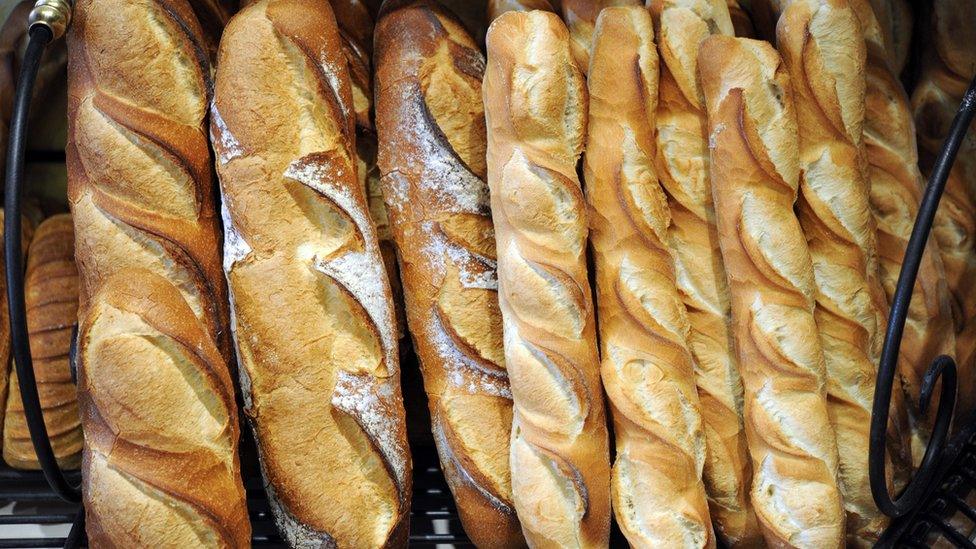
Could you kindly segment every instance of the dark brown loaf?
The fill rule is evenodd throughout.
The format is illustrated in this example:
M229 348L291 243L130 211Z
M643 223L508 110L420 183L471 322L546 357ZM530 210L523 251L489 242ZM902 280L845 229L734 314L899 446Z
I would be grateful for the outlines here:
M69 138L67 149L69 199L75 223L76 259L81 277L81 315L100 282L121 269L139 267L172 279L225 358L232 358L227 317L227 295L219 257L219 225L214 198L210 150L204 126L210 86L210 68L199 25L185 0L82 0L77 3L69 41Z
M658 60L651 16L642 6L604 8L596 22L588 76L589 112L584 173L595 268L601 356L601 375L613 416L616 451L611 480L612 501L617 523L633 547L715 547L715 542L702 476L706 460L706 440L695 379L694 362L688 344L689 320L676 283L676 275L668 235L670 220L667 199L654 171L654 122L658 93Z
M355 148L355 122L350 79L336 22L327 0L262 0L249 5L232 19L223 36L217 69L211 125L225 209L224 268L231 287L235 332L245 404L257 440L272 511L287 542L294 546L381 547L406 545L411 466L407 448L392 300L376 234L357 175Z
M487 35L488 61L483 89L488 133L487 165L497 249L500 304L504 322L504 348L514 401L511 459L514 502L528 542L535 546L605 547L608 542L610 520L608 443L592 302L585 261L587 225L586 208L576 170L585 135L587 97L582 75L571 57L569 31L553 13L534 12L508 12L494 21Z
M81 462L82 436L75 387L70 371L69 357L72 329L77 321L79 275L74 262L74 238L71 217L65 213L45 220L38 228L31 243L25 282L25 299L33 365L46 427L54 454L63 469L77 469ZM40 469L26 422L16 371L12 371L3 432L3 458L14 468Z
M812 264L806 242L793 208L797 193L799 171L797 127L792 88L777 52L766 42L715 35L704 40L698 57L699 73L707 106L712 186L721 248L731 290L733 327L745 393L745 422L753 465L752 502L767 544L772 547L835 548L844 546L844 515L838 481L837 447L827 408L825 367L817 325L813 315L815 290Z
M498 302L495 243L489 209L485 161L485 125L481 91L484 59L468 32L435 0L386 2L376 31L377 126L383 189L397 246L406 297L409 328L421 364L435 438L443 470L455 498L465 530L477 547L517 547L525 544L513 506L508 454L513 409L502 347L502 322Z
M222 357L176 287L151 271L124 268L102 282L90 300L79 328L78 396L86 436L82 472L86 528L90 547L209 547L234 549L250 546L250 529L237 452L239 433L233 383Z
M751 474L742 413L742 383L734 350L730 313L730 296L720 249L710 186L706 119L704 101L696 72L697 56L701 41L711 34L733 35L733 24L723 0L711 0L705 3L689 0L653 0L649 6L658 28L658 47L661 58L660 99L657 108L657 152L655 166L667 197L671 216L669 238L675 259L677 285L688 312L690 327L688 342L695 360L698 391L701 399L707 449L704 479L716 532L727 543L748 545L760 541L761 535L748 498Z

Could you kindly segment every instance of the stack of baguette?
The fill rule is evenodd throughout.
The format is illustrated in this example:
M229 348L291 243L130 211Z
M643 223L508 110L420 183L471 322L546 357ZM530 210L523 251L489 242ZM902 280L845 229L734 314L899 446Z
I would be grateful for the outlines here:
M401 393L398 336L408 334L420 363L437 451L466 533L478 547L608 547L613 519L633 547L862 547L874 543L888 522L871 498L867 463L870 410L886 315L921 194L924 172L976 63L949 40L974 0L937 0L932 43L911 105L898 77L907 58L910 18L903 2L856 0L561 0L495 0L454 13L438 0L256 0L80 0L70 38L70 191L77 261L82 458L89 541L96 546L248 546L250 533L237 453L241 420L251 426L274 519L291 547L399 547L407 545L412 488L405 416L418 404ZM923 259L905 333L888 442L886 483L894 491L926 443L932 419L917 405L924 369L937 354L959 355L963 406L975 406L976 304L966 286L976 273L974 166L966 157L954 170L936 232ZM63 332L74 316L37 320L36 362L51 354L51 430L65 433L64 463L78 461L77 431L66 412ZM42 224L27 274L71 267L65 216ZM29 466L19 409L8 401L3 456ZM38 284L62 284L37 303L71 302L71 283L51 274ZM476 40L489 21L484 55ZM920 123L917 154L912 111Z

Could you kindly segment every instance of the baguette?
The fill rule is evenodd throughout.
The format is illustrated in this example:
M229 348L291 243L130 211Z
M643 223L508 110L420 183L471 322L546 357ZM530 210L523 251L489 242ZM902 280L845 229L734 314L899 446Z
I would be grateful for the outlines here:
M864 161L863 127L865 104L865 40L855 13L846 0L794 0L786 6L777 27L778 47L791 77L797 105L800 143L801 191L797 211L810 248L817 289L816 319L823 345L827 374L828 408L837 437L849 543L858 546L873 543L887 525L887 517L878 510L871 494L868 467L869 430L877 365L880 359L886 302L880 282L876 227L870 208L870 187ZM892 468L886 468L890 480Z
M150 270L121 269L102 282L89 302L78 332L78 399L85 432L82 486L89 546L96 547L250 547L250 528L237 451L239 435L233 384L221 354L176 287Z
M600 378L593 306L585 263L587 225L585 205L576 170L585 134L587 97L583 77L572 58L568 30L553 13L536 11L505 13L493 22L487 37L488 60L483 89L488 133L487 162L492 214L498 253L499 297L503 320L505 357L515 402L510 456L514 503L528 541L532 547L605 547L608 543L610 520L610 474L607 431Z
M101 281L126 268L145 268L175 283L227 362L233 362L227 318L227 295L218 252L220 243L209 148L204 127L211 74L201 30L185 0L168 1L81 0L75 4L74 20L69 37L69 138L67 146L68 195L75 225L77 263L81 279L80 318Z
M74 261L74 238L71 217L65 213L48 219L38 227L30 246L25 283L27 317L33 365L46 427L54 454L60 466L65 469L78 469L81 460L82 438L76 395L68 358L73 324L77 323L78 293L78 273ZM35 453L25 417L16 371L12 371L3 432L3 458L11 467L23 469L40 469Z
M864 138L869 169L870 204L878 229L878 245L881 278L890 306L921 198L922 180L918 170L914 126L907 96L891 67L885 47L883 27L868 0L851 0L851 5L857 14L867 42L866 91ZM934 240L930 240L922 259L903 336L899 375L901 385L906 394L913 435L912 445L915 463L920 463L935 414L924 418L918 406L923 376L931 363L939 355L953 355L955 351L954 328L944 270ZM938 409L934 401L929 409Z
M583 73L587 71L595 24L600 11L606 7L617 6L638 6L644 3L639 0L558 0L562 16L570 32L573 57Z
M791 86L778 54L768 43L714 34L703 42L698 58L699 73L708 114L709 145L711 152L711 183L722 254L729 281L734 332L745 396L745 421L754 471L751 498L766 541L770 547L828 548L844 546L844 515L838 481L837 447L827 408L824 358L813 313L815 290L812 263L803 233L793 211L799 176L797 125Z
M487 5L487 19L489 23L493 21L503 14L509 11L523 11L542 10L556 12L550 0L488 0Z
M694 363L688 344L689 320L677 288L675 268L667 238L670 221L667 199L655 175L654 116L658 93L658 60L651 17L643 7L605 8L597 19L587 81L590 101L584 173L596 277L602 378L611 406L617 451L611 478L612 501L616 519L632 547L715 547L715 543L702 476L706 453L702 415L694 380Z
M477 547L516 547L525 545L512 502L511 479L508 461L513 404L503 354L501 313L498 307L496 253L486 186L484 109L480 92L485 59L462 24L434 0L386 2L377 29L377 127L380 143L381 179L402 269L409 327L421 365L435 439L444 474L453 493L466 532Z
M327 0L260 0L240 11L226 27L219 52L211 125L225 212L224 268L231 288L233 317L246 411L255 434L272 512L286 541L294 547L373 547L406 545L411 466L407 448L392 300L376 234L356 172L354 115L350 79L335 18Z
M955 411L955 418L964 419L976 408L976 287L976 134L971 127L962 143L955 162L951 169L935 220L933 231L945 269L956 330L956 354L959 382L958 402ZM928 176L939 153L961 100L976 69L976 47L972 33L974 29L964 26L976 9L976 0L938 0L933 7L932 43L926 53L921 77L912 95L912 108L917 130L917 135L921 170Z
M726 543L748 545L759 542L761 537L754 513L748 500L751 471L742 415L742 382L733 348L733 336L730 324L730 300L710 189L705 107L696 72L699 43L710 34L733 35L733 24L723 1L715 0L705 3L686 0L655 0L649 4L658 28L658 46L662 59L659 103L657 109L657 152L655 163L667 196L671 217L669 241L674 252L678 289L687 309L690 323L689 343L696 365L696 379L701 400L707 447L704 479L717 532Z

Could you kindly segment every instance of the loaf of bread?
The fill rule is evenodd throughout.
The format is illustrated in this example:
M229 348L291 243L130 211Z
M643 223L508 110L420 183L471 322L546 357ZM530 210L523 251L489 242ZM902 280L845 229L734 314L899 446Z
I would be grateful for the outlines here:
M219 256L220 241L209 145L205 125L211 73L202 32L186 0L167 1L81 0L76 3L69 41L69 137L67 146L68 194L75 224L76 258L81 279L81 316L101 281L123 268L144 268L174 282L225 358L232 359L227 319L227 293Z
M613 417L616 451L611 480L612 503L618 525L633 547L715 547L702 473L706 460L706 442L695 378L693 358L687 342L690 323L675 281L676 274L668 239L670 220L667 200L655 173L654 119L658 93L658 63L651 16L642 6L604 8L596 22L588 76L589 108L584 174L595 269L601 357L601 373Z
M790 81L775 50L766 42L716 35L704 40L697 60L708 115L711 184L723 259L730 285L734 333L745 394L745 421L754 470L751 498L767 544L772 547L826 548L843 546L845 520L838 480L837 447L827 408L825 367L817 325L813 315L815 288L812 265L805 238L793 210L799 175L797 121Z
M587 70L596 20L601 10L607 7L616 6L638 6L644 3L640 0L558 0L559 5L563 19L570 32L573 57L584 74Z
M550 0L488 0L487 5L487 18L489 22L493 21L505 12L512 11L521 11L542 10L556 12Z
M218 58L211 126L224 207L224 267L231 291L233 319L246 411L255 433L272 511L286 542L296 547L373 547L406 545L412 470L407 448L392 300L375 230L357 174L353 101L349 74L335 18L327 0L260 0L241 10L225 29Z
M82 436L76 394L69 363L72 329L77 321L78 297L78 273L74 261L74 237L71 217L65 213L48 219L39 226L31 243L25 282L25 300L33 366L46 427L54 454L62 468L77 469L81 462ZM15 468L40 469L32 443L24 412L16 371L12 370L3 431L3 456L6 463Z
M864 163L863 127L865 106L865 40L855 13L845 0L794 0L785 7L777 27L777 43L792 82L797 105L799 127L801 183L797 211L810 248L817 290L816 319L823 345L828 381L828 406L838 443L849 543L860 546L875 541L887 523L887 518L877 509L870 491L868 468L868 448L874 387L885 322L885 296L880 283L876 228L869 202L870 187Z
M600 377L593 305L586 267L587 214L576 168L585 137L587 95L582 75L572 58L569 32L556 15L542 11L505 13L493 22L487 36L488 59L483 90L488 132L487 167L498 259L499 300L503 318L505 356L515 405L510 456L514 503L530 547L605 547L608 542L610 519L610 475L607 428Z
M976 285L976 132L970 127L950 172L935 220L933 232L944 264L956 329L956 357L959 370L959 388L956 418L966 418L976 406ZM976 0L938 0L933 4L931 44L924 57L922 75L912 95L912 107L916 124L921 171L927 176L942 146L960 102L976 70L976 38L973 27L967 24L976 9Z
M239 432L232 379L221 354L177 287L152 271L137 269L121 269L100 283L81 320L78 339L78 400L85 432L82 486L89 546L96 547L205 547L237 548L250 546L250 529L237 451Z
M701 399L707 449L704 479L717 532L726 543L749 545L758 542L761 536L748 498L751 470L742 416L742 383L735 356L730 318L730 297L720 250L710 186L705 106L696 72L697 56L701 41L711 34L733 35L733 24L723 0L714 0L704 3L688 0L654 0L649 6L658 27L658 47L661 57L660 99L657 109L657 150L655 165L668 200L671 217L669 239L675 258L677 284L690 321L688 342L695 360L698 392Z
M502 342L502 321L498 303L495 245L486 183L484 110L481 93L484 59L467 30L435 0L404 0L385 3L376 32L376 107L382 183L402 269L409 328L421 365L440 462L455 499L466 532L477 547L515 547L525 544L513 505L508 455L512 418L512 404Z
M850 0L864 31L867 49L864 138L869 169L870 197L871 210L877 225L880 275L890 305L917 213L923 185L917 166L917 149L908 98L890 64L884 42L885 31L869 0ZM942 354L953 355L955 351L954 329L944 271L935 243L932 238L922 258L902 341L898 383L908 397L906 401L912 422L914 462L920 462L935 413L923 418L918 407L922 378L935 357Z

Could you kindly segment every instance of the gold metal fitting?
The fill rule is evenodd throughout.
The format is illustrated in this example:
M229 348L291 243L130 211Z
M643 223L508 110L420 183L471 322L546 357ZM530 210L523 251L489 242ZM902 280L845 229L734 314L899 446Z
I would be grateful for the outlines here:
M67 0L37 0L29 16L28 20L29 30L36 25L42 25L48 27L52 33L52 41L57 39L63 36L70 22L71 16L71 3Z

